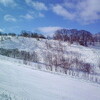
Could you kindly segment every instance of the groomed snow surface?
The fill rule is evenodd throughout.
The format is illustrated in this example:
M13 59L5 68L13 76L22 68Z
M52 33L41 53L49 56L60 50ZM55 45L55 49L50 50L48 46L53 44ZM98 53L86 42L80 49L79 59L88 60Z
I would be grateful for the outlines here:
M61 75L53 74L37 70L29 69L31 68L26 67L24 67L28 65L24 65L7 61L6 59L0 59L0 100L100 100L100 85L93 83L83 81L83 80L71 78L65 75Z

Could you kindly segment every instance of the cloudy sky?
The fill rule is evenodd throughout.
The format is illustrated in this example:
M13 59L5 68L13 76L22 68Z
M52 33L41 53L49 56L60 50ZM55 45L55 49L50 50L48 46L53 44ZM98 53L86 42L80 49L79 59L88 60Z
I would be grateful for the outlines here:
M25 30L29 31L38 32L46 34L51 34L56 30L61 28L65 28L72 29L70 28L78 29L82 29L87 30L93 33L95 33L100 32L100 0L0 0L0 31L3 32L12 32L19 33L22 31L20 30Z

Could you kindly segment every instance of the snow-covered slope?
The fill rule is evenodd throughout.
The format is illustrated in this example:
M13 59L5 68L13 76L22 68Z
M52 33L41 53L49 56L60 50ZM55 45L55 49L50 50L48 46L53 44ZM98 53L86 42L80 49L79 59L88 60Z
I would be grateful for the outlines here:
M0 48L13 49L17 48L17 49L31 52L35 51L37 52L39 57L38 57L40 62L43 62L43 57L47 51L48 51L46 45L46 41L49 45L50 44L51 47L54 47L58 45L59 43L59 41L51 40L45 40L47 39L43 40L45 39L38 40L33 38L17 37L10 37L5 36L4 38L3 36L3 41L0 41ZM66 42L61 42L64 47L64 50L70 52L74 52L79 54L82 56L78 56L80 57L78 58L85 62L90 63L94 66L96 67L100 66L100 49L90 47L86 47L78 45L73 44L71 45L70 45ZM49 52L55 52L55 50L53 49L51 50L50 48ZM95 69L98 71L96 72L100 72L100 68ZM67 55L66 53L65 56Z
M92 83L88 82L84 82L83 80L74 79L69 77L67 77L63 75L49 74L51 73L43 72L38 70L34 70L27 68L27 67L28 66L16 63L14 63L10 62L5 59L0 59L0 100L100 100L100 85L99 85Z

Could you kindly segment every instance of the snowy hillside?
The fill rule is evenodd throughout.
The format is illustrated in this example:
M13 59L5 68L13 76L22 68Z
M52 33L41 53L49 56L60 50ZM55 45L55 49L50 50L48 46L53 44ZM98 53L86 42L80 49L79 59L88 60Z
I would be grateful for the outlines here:
M100 0L0 0L0 100L100 100Z
M71 55L71 57L76 56L76 57L84 62L90 63L90 64L96 68L96 70L95 68L96 72L100 72L100 50L99 48L91 47L86 47L74 44L70 44L66 42L61 42L53 40L42 39L38 40L34 38L30 38L18 37L12 37L8 36L8 37L6 36L2 37L1 35L0 48L10 49L14 49L18 48L16 49L25 51L29 52L31 52L35 51L37 53L39 62L43 63L47 61L44 61L44 56L47 55L45 54L49 52L51 54L56 53L54 54L59 53L55 51L58 49L62 49L63 47L63 52L64 56L68 56L69 52ZM75 55L72 55L73 54Z
M74 79L69 77L65 75L49 74L51 73L44 72L37 70L33 70L29 68L28 67L27 65L19 64L14 62L8 61L6 57L4 57L0 56L0 100L100 100L100 85L93 83L83 81L85 80Z

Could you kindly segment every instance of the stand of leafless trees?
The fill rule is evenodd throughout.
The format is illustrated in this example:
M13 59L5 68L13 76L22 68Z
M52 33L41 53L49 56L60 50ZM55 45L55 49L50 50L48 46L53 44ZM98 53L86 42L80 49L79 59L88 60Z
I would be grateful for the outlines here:
M52 46L53 44L48 44L50 43L46 41L47 42L45 42L47 49L43 58L44 58L44 63L45 61L46 65L50 66L51 71L53 69L52 67L56 68L55 69L55 71L59 70L59 68L65 69L64 70L64 72L67 73L67 70L70 70L68 69L73 70L85 72L90 73L94 72L93 71L93 67L94 69L93 65L92 65L88 63L83 62L85 61L79 60L81 57L82 56L78 53L70 51L67 51L63 44L62 45L61 41L58 41L58 42L53 45L55 45L54 47ZM49 45L49 47L47 46Z
M27 61L34 62L38 62L38 56L36 52L34 50L32 53L24 51L20 51L17 49L8 49L0 48L0 54L5 56L19 59L23 60L23 63L26 64L27 64Z
M65 29L60 29L56 31L53 37L55 40L67 41L71 43L75 42L80 44L81 45L86 46L90 45L94 45L95 42L99 42L100 44L100 33L96 34L93 34L89 32L84 30L70 29L71 30Z

